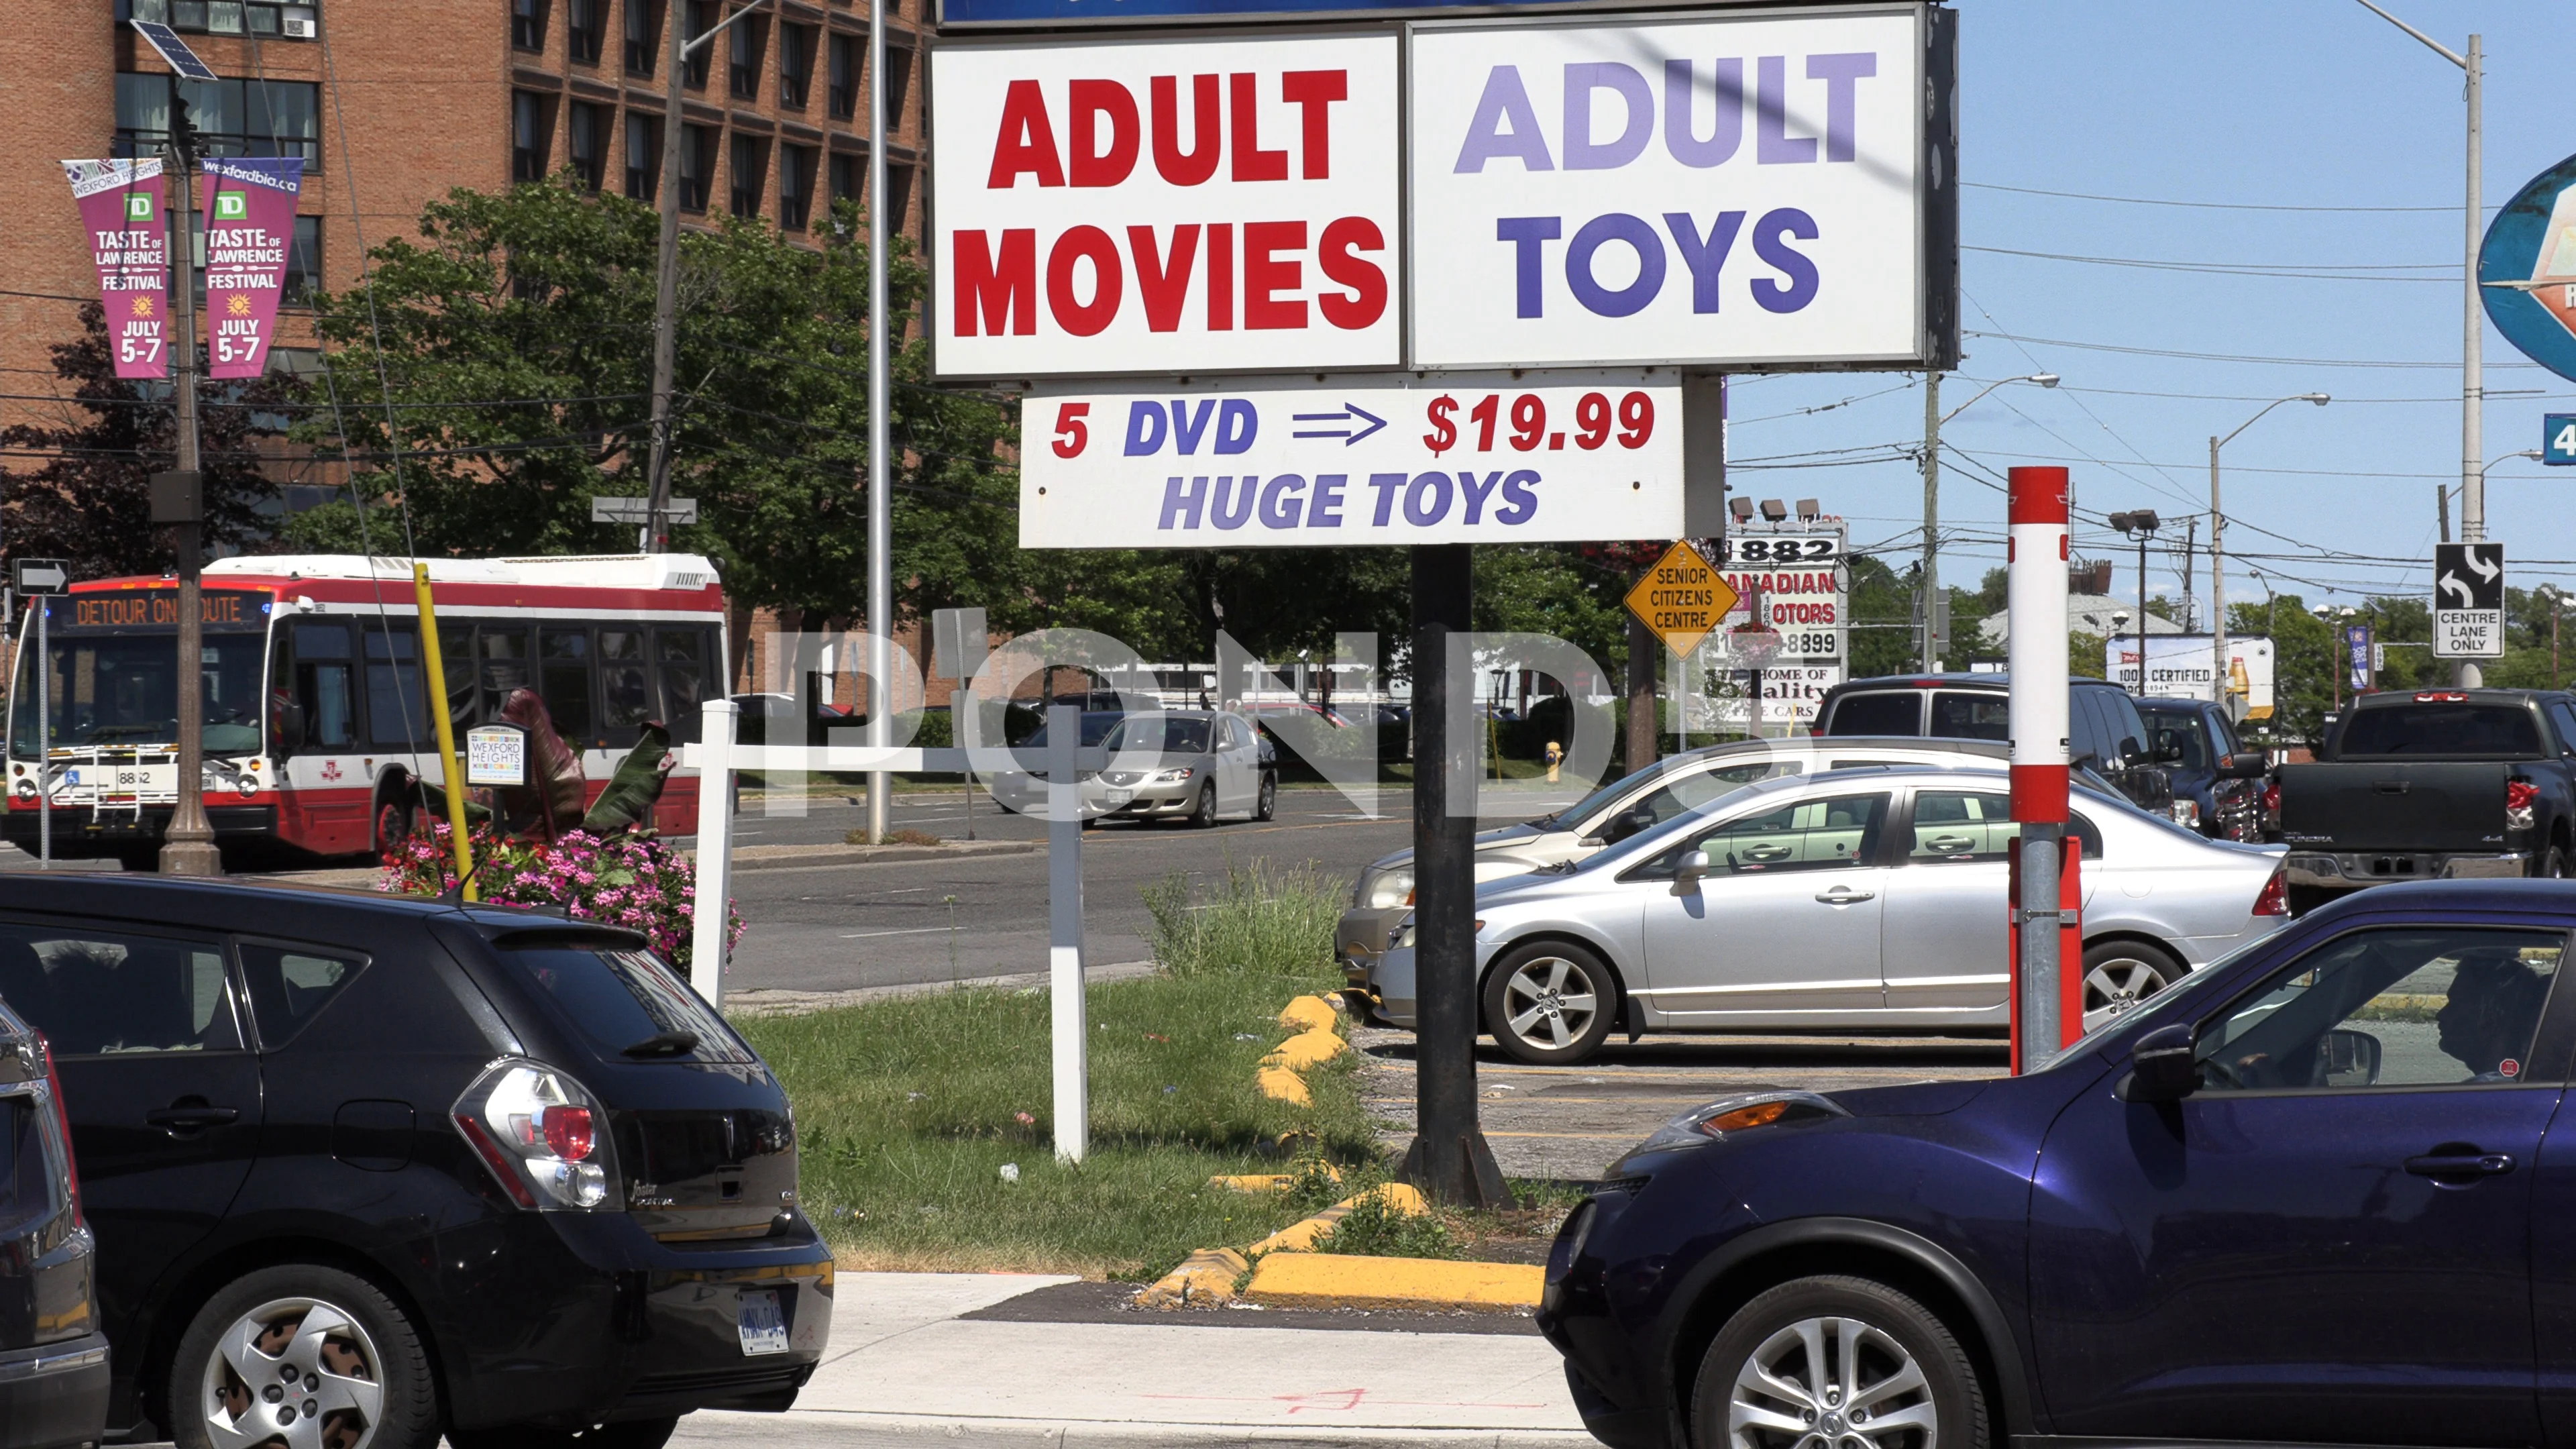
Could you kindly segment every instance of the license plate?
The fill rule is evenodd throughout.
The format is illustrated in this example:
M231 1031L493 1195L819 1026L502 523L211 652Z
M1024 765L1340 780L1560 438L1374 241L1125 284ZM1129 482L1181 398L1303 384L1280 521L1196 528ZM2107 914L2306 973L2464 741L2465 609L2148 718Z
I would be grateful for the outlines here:
M740 1294L738 1327L743 1354L749 1356L788 1352L790 1345L776 1290L743 1290Z
M1112 808L1121 807L1131 802L1134 797L1134 791L1125 789L1108 789L1105 795L1107 804Z

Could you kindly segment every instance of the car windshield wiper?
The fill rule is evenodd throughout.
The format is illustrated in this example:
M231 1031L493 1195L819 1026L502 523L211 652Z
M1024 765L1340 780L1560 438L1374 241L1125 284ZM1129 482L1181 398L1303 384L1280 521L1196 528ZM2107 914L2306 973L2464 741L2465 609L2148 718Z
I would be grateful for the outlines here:
M621 1055L632 1057L670 1056L692 1052L699 1044L700 1038L694 1033L683 1030L666 1030L622 1048Z

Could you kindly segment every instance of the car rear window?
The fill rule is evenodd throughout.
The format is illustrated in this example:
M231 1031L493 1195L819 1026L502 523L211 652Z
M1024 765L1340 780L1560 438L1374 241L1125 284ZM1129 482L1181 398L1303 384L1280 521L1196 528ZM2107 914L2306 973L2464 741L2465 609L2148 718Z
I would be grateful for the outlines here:
M1109 732L1103 744L1110 750L1137 749L1179 754L1201 754L1209 751L1209 720L1161 716L1128 716Z
M1922 693L1910 690L1855 693L1838 700L1826 733L1835 736L1920 736L1922 732Z
M2009 741L2009 696L1982 692L1940 691L1932 695L1930 735L1935 737Z
M2542 754L2538 729L2529 710L2517 705L2426 704L2354 711L2343 729L2338 753L2343 757L2473 757L2528 758Z
M610 1060L723 1062L737 1063L757 1060L747 1045L665 964L648 952L600 948L531 945L504 949L501 954L526 972L560 1007L581 1032ZM696 1038L694 1046L682 1049L648 1047L657 1037L668 1041L679 1033ZM628 1056L628 1048L645 1048Z

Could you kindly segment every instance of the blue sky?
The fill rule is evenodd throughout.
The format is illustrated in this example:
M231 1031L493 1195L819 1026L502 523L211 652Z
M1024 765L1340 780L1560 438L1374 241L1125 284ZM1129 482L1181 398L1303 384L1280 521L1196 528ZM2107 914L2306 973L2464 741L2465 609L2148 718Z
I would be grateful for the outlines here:
M2230 601L2264 597L2249 568L2308 601L2428 589L2435 485L2459 478L2464 115L2461 71L2352 0L2154 0L1960 0L1964 318L1969 334L1961 371L1944 379L1945 411L1996 378L2055 371L2063 388L2003 387L1947 425L1944 441L1997 471L2015 462L2068 461L2077 483L2077 551L2117 561L2116 591L2135 590L2134 551L2097 523L2101 512L2147 507L2174 519L2208 510L2207 438L2233 430L2274 397L2322 390L2334 403L2280 407L2225 448ZM1817 497L1900 569L1920 549L1921 477L1896 448L1920 445L1924 404L1918 378L1842 373L1738 379L1731 402L1734 487L1755 497ZM2576 92L2565 66L2568 0L2382 4L2457 52L2475 27L2486 44L2484 199L2490 210L2576 148ZM2576 471L2508 458L2489 471L2488 536L2505 541L2514 584L2576 586L2576 511L2559 505ZM2576 385L2537 368L2487 327L2485 455L2537 447L2544 410L2576 412ZM1943 581L1968 586L2002 560L2003 496L1958 458L1944 460ZM2194 273L2041 259L1973 248L2269 268L2391 267L2371 280ZM2151 552L2150 591L2179 592L2178 558ZM2143 355L2096 346L2315 361L2285 364ZM2001 187L2143 199L2147 205L2026 194ZM2179 201L2261 208L2436 208L2386 211L2227 209ZM2195 587L2207 591L2205 520ZM2420 368L2326 364L2429 362Z

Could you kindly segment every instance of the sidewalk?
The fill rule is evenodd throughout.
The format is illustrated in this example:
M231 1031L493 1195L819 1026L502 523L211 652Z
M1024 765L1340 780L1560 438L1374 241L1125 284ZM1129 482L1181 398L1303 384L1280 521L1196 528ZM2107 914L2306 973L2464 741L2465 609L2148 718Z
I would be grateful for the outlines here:
M838 1277L830 1351L791 1413L781 1416L701 1412L683 1420L673 1446L773 1444L858 1449L930 1449L931 1445L1111 1446L1294 1445L1301 1449L1402 1444L1511 1449L1580 1449L1595 1442L1579 1428L1556 1351L1535 1334L1353 1331L1213 1325L1208 1313L1136 1314L1134 1322L1017 1322L960 1317L1069 1279L1031 1275L844 1273ZM1236 1309L1221 1320L1230 1324L1258 1316Z

